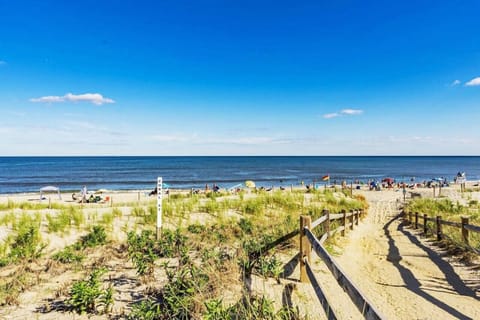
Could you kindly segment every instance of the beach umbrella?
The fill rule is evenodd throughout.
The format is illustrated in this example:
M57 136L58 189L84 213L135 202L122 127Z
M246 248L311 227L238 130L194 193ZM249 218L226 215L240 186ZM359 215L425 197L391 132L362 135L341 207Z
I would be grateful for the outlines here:
M245 181L245 183L246 187L251 188L255 188L255 186L256 186L254 181L250 180L249 180Z
M99 189L95 191L95 194L100 194L110 192L106 189Z
M389 177L382 179L382 183L383 182L390 184L394 183L394 179L392 178Z

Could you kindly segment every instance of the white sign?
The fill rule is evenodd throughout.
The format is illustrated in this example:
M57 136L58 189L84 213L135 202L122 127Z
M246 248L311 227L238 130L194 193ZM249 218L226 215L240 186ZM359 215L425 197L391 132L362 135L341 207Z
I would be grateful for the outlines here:
M162 226L162 210L163 190L163 181L162 177L158 177L157 182L157 228L161 228Z

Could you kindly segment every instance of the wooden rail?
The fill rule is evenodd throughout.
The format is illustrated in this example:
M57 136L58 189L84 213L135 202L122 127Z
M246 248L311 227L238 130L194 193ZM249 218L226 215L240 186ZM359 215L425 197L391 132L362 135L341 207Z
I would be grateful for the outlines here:
M329 303L327 298L323 292L318 281L317 280L307 260L306 262L306 269L307 275L322 306L328 319L331 320L336 320L337 318L334 312L330 307L330 303Z
M469 224L469 217L462 217L460 223L451 221L444 220L439 216L434 217L429 217L425 214L421 215L417 212L414 213L410 212L407 213L403 212L403 216L407 221L411 225L416 229L418 228L418 223L419 219L423 220L423 231L426 236L429 230L435 235L438 241L443 239L449 235L444 234L442 226L444 225L452 227L461 229L463 243L478 253L480 252L478 249L469 246L469 235L470 231L477 233L480 233L480 226L474 225ZM435 225L435 229L428 228L427 222L433 222Z
M295 236L299 234L300 230L297 229L287 234L272 242L267 244L263 247L260 249L256 251L254 251L249 254L250 258L255 259L266 253L273 248L282 243L289 240Z
M344 211L338 214L331 214L327 211L324 211L324 215L312 223L310 216L300 216L300 282L311 282L328 319L337 319L310 266L311 260L310 254L312 250L322 259L341 287L348 295L365 319L379 320L384 318L352 282L323 246L324 242L335 233L340 231L344 235L349 230L353 230L354 226L357 225L364 212L363 210L353 210L349 212ZM311 230L321 225L325 225L324 232L318 240ZM332 231L330 228L330 222L335 220L340 220L341 226Z

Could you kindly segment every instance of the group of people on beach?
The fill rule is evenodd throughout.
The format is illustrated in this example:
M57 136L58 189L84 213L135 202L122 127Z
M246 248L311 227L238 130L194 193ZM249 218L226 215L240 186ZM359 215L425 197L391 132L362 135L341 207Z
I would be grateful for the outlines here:
M102 197L93 193L88 194L87 186L84 185L81 189L79 193L80 194L73 193L72 195L72 199L81 203L96 203L104 201ZM107 201L108 201L109 196L104 199Z

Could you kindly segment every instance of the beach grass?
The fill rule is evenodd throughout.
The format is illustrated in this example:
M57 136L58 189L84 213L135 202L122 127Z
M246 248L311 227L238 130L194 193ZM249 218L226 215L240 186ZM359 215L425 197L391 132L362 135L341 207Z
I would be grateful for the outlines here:
M462 204L458 201L454 201L445 198L439 199L427 199L417 199L413 200L406 205L405 210L408 212L417 212L421 215L426 214L430 217L440 216L442 220L445 220L460 223L462 217L467 217L469 220L469 224L480 226L480 203L475 200L471 200L466 204ZM462 236L461 229L444 225L442 232L459 248L464 248L466 244ZM480 251L480 234L474 232L470 232L469 237L469 246ZM435 226L433 222L428 222L427 224L430 229L434 230Z
M279 254L297 247L297 239L291 239L280 247L257 256L269 243L298 228L300 215L311 215L313 220L320 217L325 208L334 213L353 208L367 208L365 200L327 191L303 192L243 192L239 194L173 195L163 200L164 226L161 239L157 240L154 232L157 212L156 199L118 203L113 206L59 206L55 209L47 209L43 206L17 214L18 205L11 203L0 217L0 225L11 227L11 233L0 249L0 256L5 263L18 269L22 262L36 260L40 263L56 263L63 266L55 268L72 272L92 271L103 267L108 259L106 255L95 258L95 252L103 250L108 246L117 245L128 253L123 263L133 263L140 283L146 287L140 294L145 298L137 303L131 303L128 317L135 319L161 311L180 318L215 318L221 315L236 313L249 318L266 316L270 319L302 319L297 311L276 305L271 297L252 294L245 286L251 277L261 277L266 283L271 279L278 284L282 269ZM88 273L84 279L77 281L62 290L64 302L72 311L92 313L102 310L78 303L83 299L83 289L87 290ZM41 258L43 251L42 233L66 234L74 228L78 233L88 231L73 243ZM0 304L16 303L20 293L31 287L14 281L11 274L0 282L0 286L9 286L10 290L0 297ZM111 303L116 295L115 291L105 291L109 286L96 287L98 295L92 301L103 297ZM124 239L115 244L110 239L118 232L124 233ZM155 277L159 274L164 274L163 285L156 288ZM32 272L27 270L21 273L26 282L31 283ZM97 280L108 284L108 277L100 274ZM21 242L28 247L19 253L17 242ZM20 239L29 231L32 236L25 241ZM39 246L31 247L33 238Z

